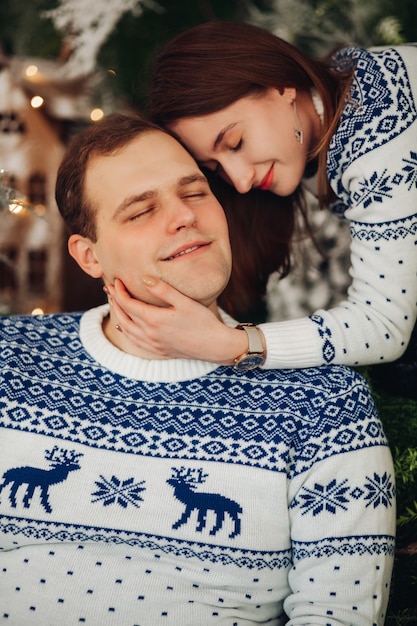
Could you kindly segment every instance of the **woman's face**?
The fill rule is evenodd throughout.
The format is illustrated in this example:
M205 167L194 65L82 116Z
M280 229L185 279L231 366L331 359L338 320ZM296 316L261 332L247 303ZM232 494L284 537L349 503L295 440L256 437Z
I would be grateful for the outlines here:
M245 193L255 186L282 196L287 196L296 189L302 178L305 168L308 153L314 146L320 132L320 122L314 108L309 94L297 93L295 89L289 88L280 93L277 89L270 88L260 95L253 95L242 98L220 111L199 117L182 118L169 125L170 130L176 134L194 156L200 165L217 172L241 193ZM297 141L294 132L302 127L304 136L303 144ZM296 97L297 114L294 110L294 101Z

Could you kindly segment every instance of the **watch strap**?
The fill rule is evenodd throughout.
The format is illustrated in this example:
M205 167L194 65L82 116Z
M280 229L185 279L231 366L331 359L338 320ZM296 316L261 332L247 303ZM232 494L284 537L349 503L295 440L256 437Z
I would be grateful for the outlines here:
M263 355L265 350L262 341L261 335L261 331L253 324L247 323L239 324L236 328L240 329L245 331L248 337L248 350L247 354L258 354Z

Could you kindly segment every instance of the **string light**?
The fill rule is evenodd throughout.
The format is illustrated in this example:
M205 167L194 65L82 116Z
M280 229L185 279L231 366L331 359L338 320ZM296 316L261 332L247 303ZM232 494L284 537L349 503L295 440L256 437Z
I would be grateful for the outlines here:
M10 212L14 214L18 214L25 210L21 203L15 202L11 202L8 206L9 213Z
M40 96L33 96L30 102L33 109L34 108L39 108L43 105L44 101L44 99Z
M94 122L101 120L104 116L104 114L103 110L99 108L94 108L90 113L90 119Z
M7 210L15 215L20 214L24 215L30 212L36 212L35 207L31 206L26 196L8 185L9 175L5 169L0 169L0 210Z
M38 67L35 65L31 65L26 68L25 73L27 77L32 77L36 75L38 71Z

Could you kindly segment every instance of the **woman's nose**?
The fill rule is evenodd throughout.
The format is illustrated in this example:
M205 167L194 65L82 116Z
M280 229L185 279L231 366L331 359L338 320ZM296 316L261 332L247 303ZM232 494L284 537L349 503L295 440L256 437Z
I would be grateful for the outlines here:
M238 164L229 165L223 168L225 172L229 182L233 185L238 192L242 194L247 193L252 188L254 181L255 177L255 173L253 169L249 166L242 163Z

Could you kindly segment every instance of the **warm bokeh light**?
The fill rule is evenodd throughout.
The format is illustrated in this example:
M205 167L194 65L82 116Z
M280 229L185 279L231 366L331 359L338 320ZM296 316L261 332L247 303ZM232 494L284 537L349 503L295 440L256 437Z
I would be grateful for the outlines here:
M10 203L8 207L9 212L14 213L12 214L17 214L21 213L24 209L24 208L22 205L18 203L10 202Z
M34 308L31 313L31 315L35 316L36 315L43 315L44 313L43 309L39 308Z
M104 114L103 110L99 108L96 108L92 110L90 114L90 118L93 122L101 120L104 116Z
M38 70L38 67L35 65L31 65L27 67L25 73L27 77L31 77L37 74Z
M31 100L31 106L34 108L38 108L42 106L44 102L44 99L40 96L33 96Z

